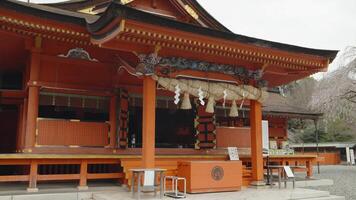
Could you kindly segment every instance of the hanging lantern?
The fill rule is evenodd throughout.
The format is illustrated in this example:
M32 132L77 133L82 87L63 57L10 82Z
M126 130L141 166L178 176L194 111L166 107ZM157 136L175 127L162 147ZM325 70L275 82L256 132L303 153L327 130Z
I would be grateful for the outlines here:
M185 92L183 98L181 106L181 109L187 110L192 109L191 103L190 102L189 93Z
M211 96L208 98L208 102L206 108L205 112L206 111L208 113L214 113L215 100L213 96Z
M237 105L235 99L234 101L233 99L232 104L229 115L231 117L238 117L238 110Z

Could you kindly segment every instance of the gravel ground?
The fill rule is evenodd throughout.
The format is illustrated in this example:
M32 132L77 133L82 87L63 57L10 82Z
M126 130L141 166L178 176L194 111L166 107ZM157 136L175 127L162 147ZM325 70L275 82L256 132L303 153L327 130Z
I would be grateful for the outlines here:
M320 179L333 179L334 183L334 185L332 186L328 186L310 187L310 189L316 189L320 190L329 191L332 195L345 196L345 200L356 200L356 166L350 166L338 165L330 166L332 165L328 166L320 166L320 174L317 174L317 169L315 166L314 171L314 177Z

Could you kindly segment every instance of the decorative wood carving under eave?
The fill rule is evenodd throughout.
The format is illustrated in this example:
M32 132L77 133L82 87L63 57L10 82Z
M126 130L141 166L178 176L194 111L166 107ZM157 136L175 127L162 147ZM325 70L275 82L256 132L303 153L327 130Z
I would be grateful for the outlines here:
M82 48L73 48L75 49L70 49L67 53L66 55L62 54L58 55L58 57L71 58L77 59L81 59L91 61L98 62L98 60L94 58L91 58L88 52L86 51Z
M257 86L261 88L267 86L267 81L262 79L263 74L263 70L249 70L245 68L240 66L236 66L220 64L212 63L201 61L191 60L183 58L175 57L160 57L155 53L147 54L139 54L140 63L136 66L136 73L140 75L154 75L156 66L168 67L174 70L193 70L207 72L220 73L230 75L234 77L238 78L247 84L251 80L255 81ZM170 74L170 69L162 68L160 71L161 74L168 75Z

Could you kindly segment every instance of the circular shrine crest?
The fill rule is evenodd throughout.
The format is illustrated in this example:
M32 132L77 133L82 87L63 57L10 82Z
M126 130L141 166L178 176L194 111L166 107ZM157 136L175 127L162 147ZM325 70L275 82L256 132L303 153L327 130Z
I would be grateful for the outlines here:
M224 171L222 167L218 166L215 166L211 171L211 176L213 179L214 180L218 181L222 179L224 175Z

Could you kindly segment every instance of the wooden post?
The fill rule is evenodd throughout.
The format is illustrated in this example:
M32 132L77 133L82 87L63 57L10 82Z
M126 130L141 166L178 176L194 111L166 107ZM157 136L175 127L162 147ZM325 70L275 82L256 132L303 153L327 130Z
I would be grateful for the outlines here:
M143 124L142 133L143 131L142 138L143 139L142 146L142 164L144 168L155 168L155 118L156 96L156 81L149 77L144 77L143 80Z
M25 152L32 152L32 148L33 148L35 144L36 130L37 119L38 115L39 97L39 87L37 86L37 82L39 78L40 62L40 54L36 52L31 53L30 75L30 79L28 83L29 86L28 99L26 127L25 146Z
M82 160L80 168L80 180L78 188L78 190L87 190L88 188L87 183L87 179L88 171L87 173L88 164L87 160Z
M30 166L29 183L29 187L27 189L28 192L38 192L37 183L38 168L38 164L36 160L32 160Z
M22 122L21 127L22 125L22 131L20 141L21 139L20 144L22 152L24 152L25 144L26 131L26 127L27 123L26 124L27 118L28 104L28 100L29 99L25 98L23 104Z
M16 152L17 152L22 149L22 141L23 129L22 131L23 127L23 112L24 108L23 104L20 104L18 107L18 119L17 128L16 145Z
M305 178L312 178L313 174L313 168L312 161L308 160L306 162L307 173L307 177Z
M110 112L109 116L110 126L110 131L109 135L110 139L109 147L111 148L115 148L116 146L116 141L117 119L117 99L115 95L111 97L110 102Z
M264 185L264 177L263 160L262 139L262 107L260 102L254 100L250 100L250 115L251 137L251 152L252 174L252 183L250 184L257 186Z

